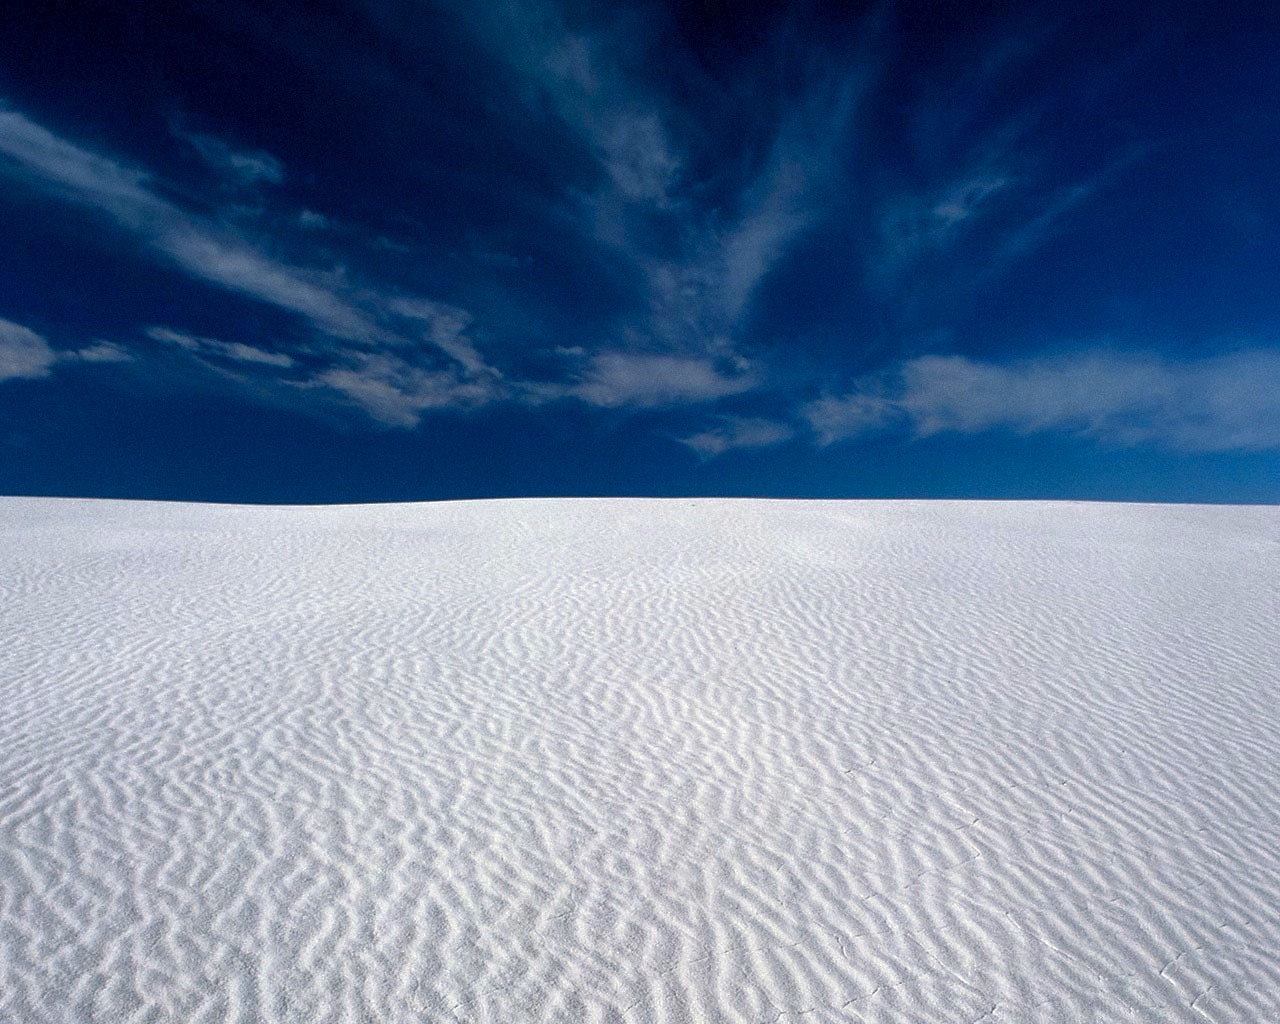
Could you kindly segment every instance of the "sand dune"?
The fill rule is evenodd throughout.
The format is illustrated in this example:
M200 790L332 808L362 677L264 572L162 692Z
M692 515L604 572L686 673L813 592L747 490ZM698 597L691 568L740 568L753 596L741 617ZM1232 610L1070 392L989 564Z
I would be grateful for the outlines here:
M0 524L0 1022L929 1022L1274 1022L1280 1010L1280 508L1007 503L541 500L363 507L267 508L3 498Z

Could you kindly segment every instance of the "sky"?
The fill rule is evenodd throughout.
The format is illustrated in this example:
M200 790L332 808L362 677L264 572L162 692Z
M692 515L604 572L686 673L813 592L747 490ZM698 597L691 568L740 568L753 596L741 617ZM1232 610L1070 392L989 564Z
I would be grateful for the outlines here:
M0 30L0 493L290 503L557 495L1042 498L1230 502L1280 502L1280 5L1253 3L823 3L389 0L17 3Z

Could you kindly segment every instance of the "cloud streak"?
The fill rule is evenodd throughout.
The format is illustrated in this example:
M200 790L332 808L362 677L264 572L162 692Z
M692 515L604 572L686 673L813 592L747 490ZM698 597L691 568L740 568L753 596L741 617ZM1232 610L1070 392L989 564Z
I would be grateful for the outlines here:
M8 320L0 319L0 381L16 379L37 379L48 376L57 359L55 353L43 337L26 327Z
M148 173L69 142L16 111L0 107L0 153L9 173L56 197L100 212L192 277L303 317L320 339L307 346L308 361L330 361L307 377L283 377L281 384L338 395L385 425L413 427L427 410L468 408L509 398L542 401L552 398L575 398L604 408L649 407L709 402L758 386L758 370L730 352L724 338L699 338L694 346L678 344L663 351L604 348L594 353L576 382L539 387L509 381L485 359L472 337L473 317L465 309L429 299L356 286L341 276L300 268L270 257L239 232L191 215L163 196ZM179 348L217 370L238 366L236 374L287 371L298 366L294 355L274 347L211 338L176 328L156 326L145 331L151 339ZM733 304L740 305L760 272L759 248L780 241L780 200L777 187L766 196L764 210L737 239L733 266L718 279L736 281ZM14 340L7 358L12 374L41 375L51 363L34 342L20 352ZM184 136L215 164L228 165L233 151L202 136ZM657 203L661 189L626 187L634 199Z
M190 353L218 357L236 362L280 368L288 368L294 365L294 359L286 353L270 351L239 342L229 342L198 336L155 325L144 332L153 340L175 346Z
M249 186L259 183L278 185L285 180L284 166L277 158L263 151L236 148L215 136L188 131L175 124L172 131L176 137L188 143L208 166L220 173L236 185Z
M635 280L641 300L622 333L595 341L603 363L578 393L595 402L624 390L595 384L596 377L611 373L612 350L687 359L692 369L741 347L754 300L764 282L835 194L836 171L867 76L861 64L848 71L808 59L807 87L765 109L749 110L725 95L701 96L718 117L768 121L752 152L725 163L705 160L707 141L696 120L654 90L638 70L663 57L654 29L637 23L635 13L615 13L611 22L588 31L570 29L556 4L503 2L467 11L478 40L527 85L533 114L549 108L594 157L601 175L594 189L567 194L587 244L602 246ZM688 393L714 391L697 369ZM697 76L676 65L672 76L694 82ZM709 205L704 197L715 190L724 201ZM636 396L647 405L649 392L638 389Z
M789 424L770 419L757 417L725 416L719 418L717 425L705 430L676 440L693 450L703 462L732 450L755 450L773 447L784 443L795 437L796 429Z
M789 107L776 127L765 159L736 195L733 211L725 215L716 210L699 218L690 209L682 212L687 225L682 252L674 259L647 251L643 240L625 239L619 247L638 268L648 283L652 334L674 345L715 347L740 337L752 311L752 304L771 271L783 261L803 234L821 220L823 207L833 201L839 151L848 134L864 83L861 73L834 77L817 72L802 98Z
M758 385L759 379L749 366L740 364L729 370L713 359L697 356L607 351L593 356L580 383L568 392L589 404L611 408L624 407L654 407L707 402L751 390Z
M147 174L61 138L17 112L0 106L0 157L7 158L12 173L57 196L104 213L118 225L196 278L304 316L325 333L351 340L369 339L377 334L371 317L319 281L316 274L272 260L233 232L202 222L159 195Z
M107 342L98 342L77 350L55 350L42 335L27 327L10 320L0 318L0 381L23 379L34 380L48 377L57 365L75 363L107 364L132 361L132 355L120 346Z
M615 191L624 201L665 206L684 163L672 140L662 111L634 87L622 69L645 30L632 16L630 23L615 25L612 32L589 33L571 30L557 5L536 0L499 0L493 3L467 7L479 41L520 76L530 90L535 112L544 101L593 155Z
M232 291L301 317L314 333L305 346L309 357L332 363L316 371L314 379L286 382L338 394L386 425L413 426L424 411L454 405L464 407L504 397L500 373L488 365L469 336L471 314L456 307L419 297L353 285L344 274L303 269L271 257L238 231L195 217L168 200L148 173L69 142L16 111L0 105L0 169L55 197L95 210L197 280ZM210 366L209 359L239 363L240 372L286 370L296 365L294 356L279 349L204 337L167 327L151 327L146 332L151 338L183 349ZM15 329L5 339L6 376L44 376L52 362L39 345ZM235 153L198 136L206 152L231 160ZM120 350L98 347L99 362ZM240 173L248 173L248 164L240 160Z
M1183 361L1146 353L1121 353L1101 350L1001 363L977 361L961 356L926 356L905 362L893 372L868 376L850 393L809 403L801 412L822 445L887 429L906 428L919 437L1004 430L1019 434L1059 433L1121 446L1156 445L1187 451L1261 450L1280 447L1280 350L1254 349Z
M350 365L328 368L298 386L304 389L322 388L336 394L363 410L379 423L390 427L411 428L417 425L424 413L435 410L476 408L504 397L504 391L493 380L469 378L453 369L429 370L388 354L361 354Z

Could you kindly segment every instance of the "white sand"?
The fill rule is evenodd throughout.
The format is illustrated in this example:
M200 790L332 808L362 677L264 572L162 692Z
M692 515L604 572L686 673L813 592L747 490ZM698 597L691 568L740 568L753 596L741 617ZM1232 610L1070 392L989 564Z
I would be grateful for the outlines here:
M841 1022L1280 1022L1280 509L1032 503L554 500L300 509L0 499L0 1022L644 1021Z

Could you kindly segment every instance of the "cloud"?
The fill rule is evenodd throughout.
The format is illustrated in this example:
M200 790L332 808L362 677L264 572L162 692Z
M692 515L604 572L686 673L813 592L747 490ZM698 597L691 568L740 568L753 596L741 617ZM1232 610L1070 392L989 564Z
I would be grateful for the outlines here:
M176 346L194 354L217 356L239 362L281 368L294 366L294 359L286 353L271 351L239 342L229 342L198 336L164 327L154 326L146 329L145 333L151 339Z
M80 363L106 364L131 361L134 357L121 346L108 342L98 342L77 350L54 350L43 336L20 324L0 317L0 381L15 379L39 379L49 376L55 367L61 364Z
M936 192L920 195L900 194L887 202L881 214L880 231L882 246L875 255L873 271L881 279L895 278L924 256L947 248L955 243L1018 186L1012 173L983 168L949 182Z
M1017 159L1010 153L946 182L939 189L918 194L902 192L885 200L880 213L878 243L870 248L869 272L872 283L883 288L909 282L925 268L944 272L974 285L993 278L1050 240L1062 227L1065 216L1097 193L1101 186L1134 158L1129 154L1084 180L1056 186L1015 169ZM960 258L966 245L976 256Z
M485 238L475 232L468 232L466 236L466 247L464 252L455 252L451 254L454 259L473 261L481 266L502 270L513 270L527 268L533 264L532 256L509 251L505 245L499 246L487 244Z
M904 108L907 146L897 172L885 170L878 177L887 183L872 201L873 230L864 247L866 284L897 304L894 316L920 308L933 315L954 311L957 293L974 292L996 279L1065 230L1072 212L1102 192L1105 186L1146 151L1132 142L1107 147L1104 136L1078 140L1069 148L1062 146L1061 119L1077 116L1058 107L1068 95L1079 95L1083 83L1077 77L1062 94L1054 87L1026 90L1027 71L1037 61L1049 67L1064 37L1053 19L1040 19L1034 28L998 17L989 36L973 50L961 47L920 76L912 102Z
M0 157L8 157L11 169L32 184L69 200L99 210L193 276L303 316L325 333L348 339L367 339L377 333L372 318L323 282L322 276L269 258L235 232L199 221L157 194L145 173L84 149L58 137L18 112L0 107Z
M335 337L358 341L372 341L378 334L373 317L319 280L319 275L275 261L234 237L218 237L215 232L192 223L183 217L170 223L164 231L149 240L186 270L207 281L305 317L318 329Z
M398 298L387 302L387 308L403 317L426 325L426 336L438 349L471 373L479 375L498 375L496 370L489 367L466 333L472 322L471 315L464 310L445 304L417 298Z
M463 335L470 317L454 307L414 300L402 300L401 314L428 325L428 334L443 351L452 354L451 365L431 368L419 366L393 351L352 353L338 365L329 365L300 378L295 375L273 378L280 389L275 396L288 402L289 396L307 392L328 394L359 409L383 426L410 429L417 426L427 411L475 408L512 397L512 389L503 382L499 373L486 365ZM245 370L288 370L298 364L291 355L237 342L227 342L155 325L144 331L150 339L180 348L219 373L227 374L222 362L236 362L238 372L230 373L230 378L246 385L251 379L242 375Z
M826 396L805 405L801 414L816 434L820 444L825 445L876 431L901 418L902 412L897 402L882 395L864 391L856 391L840 397Z
M1196 452L1280 448L1280 350L1256 349L1182 361L1151 354L1100 350L1005 363L981 362L958 356L926 356L908 361L891 373L867 377L850 395L823 398L804 407L802 413L822 444L905 424L919 437L948 433L972 434L1000 429L1022 434L1057 432L1124 446L1151 444Z
M607 407L635 406L648 407L706 402L747 391L758 385L758 379L749 367L739 366L728 373L709 357L606 351L594 355L581 382L569 392L589 404Z
M691 204L680 209L684 242L676 257L651 252L648 235L626 236L614 243L641 270L649 289L652 333L672 343L695 346L740 335L756 296L771 271L786 258L796 242L821 218L824 208L837 199L840 163L858 102L865 88L866 74L858 69L836 75L822 69L814 71L803 93L786 105L769 135L768 145L757 169L741 183L727 207L700 211Z
M0 319L0 381L12 379L36 379L48 376L57 359L57 355L43 337L28 328L8 320Z
M690 448L704 461L713 458L733 449L758 449L776 446L790 440L795 434L795 429L788 424L764 418L722 416L717 426L690 436L676 439Z
M594 134L604 164L622 195L631 200L646 200L662 206L667 200L668 194L676 179L681 163L672 150L661 120L655 111L650 110L642 112L616 111Z
M191 145L206 164L238 185L252 185L262 181L268 184L281 184L284 180L284 167L278 159L264 151L239 149L214 136L187 131L176 125L172 129L175 136Z
M73 358L87 363L115 363L130 362L134 360L134 355L120 345L110 342L100 341L75 352L61 355L64 358L69 355Z
M844 89L809 94L786 111L756 161L759 165L724 207L709 208L699 194L709 183L689 179L689 150L703 139L687 131L691 123L648 85L642 70L654 57L655 34L625 12L584 31L571 27L556 3L500 2L466 8L478 42L514 72L534 116L549 111L594 158L602 174L590 190L567 189L565 195L588 247L603 244L639 285L640 304L616 335L589 343L585 367L576 384L518 382L512 389L534 403L568 395L597 406L645 408L712 401L758 387L763 373L736 351L738 331L760 282L813 219L814 182L831 167L831 153L839 149L850 105ZM466 355L446 331L432 329L429 335L466 365Z
M502 376L486 363L470 336L471 314L455 306L352 283L342 271L320 272L291 265L268 255L241 232L191 215L162 196L147 173L68 142L15 111L0 105L0 173L6 172L60 198L95 209L193 277L300 316L314 332L304 346L309 359L329 362L311 378L317 388L340 393L383 423L413 425L423 410L455 404L465 408L503 393L493 382ZM297 360L288 352L199 336L165 327L152 327L145 332L153 339L182 347L198 357L236 361L242 370L290 368ZM7 344L13 375L40 375L50 365L39 346L27 340ZM118 359L124 350L99 346L77 355L87 361ZM213 147L206 136L194 137L207 153L236 156L231 150ZM377 348L401 349L406 355L376 355ZM247 157L237 163L243 174L252 169ZM442 358L456 365L451 369L435 366ZM255 174L270 166L260 161Z
M706 345L722 345L727 338L739 333L756 293L770 271L784 258L793 242L817 220L812 167L805 167L813 158L787 147L764 169L741 196L742 210L737 219L725 225L713 219L689 233L685 251L676 260L650 254L642 245L624 244L624 251L644 275L648 290L651 334L673 345L696 348Z
M336 392L382 424L393 427L412 428L419 423L423 414L430 410L476 408L504 397L502 386L490 379L469 379L452 370L429 371L389 354L370 354L359 357L352 366L331 368L320 373L301 386L307 388L319 387Z
M951 189L934 204L930 214L934 224L944 229L952 229L974 218L982 206L992 197L1007 189L1011 183L1009 178L1001 176L980 176L951 185Z
M514 74L519 99L532 117L544 119L549 112L592 157L608 180L607 188L625 201L664 207L684 164L674 143L663 111L635 87L626 69L643 63L652 33L636 13L614 13L613 25L593 32L581 31L572 26L555 0L494 0L490 3L459 5L458 13L470 23L475 42ZM402 31L398 20L382 19L387 31ZM382 13L379 5L371 5L376 18Z
M796 57L805 61L795 93L771 96L750 112L667 49L661 36L630 12L614 12L583 30L568 26L566 16L554 2L500 2L467 8L478 41L516 74L528 92L526 102L534 116L549 109L594 158L601 173L593 188L565 190L587 247L604 246L612 265L630 272L638 301L623 331L599 345L603 357L581 393L599 404L619 404L627 394L643 405L658 401L647 389L615 387L601 380L622 374L609 353L626 350L644 356L646 369L656 372L672 364L649 361L656 352L703 367L741 346L748 318L760 286L837 194L838 170L847 153L853 113L869 76L861 61L853 67L824 62L810 53L770 54L768 59L794 77ZM699 116L741 121L752 141L727 161L699 126ZM671 62L667 78L689 88L685 104L653 85L648 70L656 59ZM679 393L715 391L703 373ZM664 394L678 393L674 381Z
M276 239L255 236L244 217L195 215L144 170L68 141L15 110L0 105L0 170L54 196L100 212L170 264L199 280L300 316L312 331L301 343L291 331L270 348L157 326L147 333L218 367L234 361L243 376L260 370L264 387L275 387L281 369L306 368L308 382L364 409L381 422L408 425L425 411L455 402L460 408L504 398L535 403L568 396L606 408L646 408L711 402L763 386L767 363L742 355L742 333L759 287L831 197L865 74L823 66L802 73L803 87L763 109L748 152L728 167L702 159L699 180L691 180L690 153L709 153L692 117L647 83L642 69L654 56L657 36L623 14L587 33L571 29L557 6L500 1L467 14L482 27L480 33L536 98L531 110L549 110L593 154L602 172L593 194L565 189L591 256L603 241L639 284L639 308L627 311L614 334L589 339L557 338L586 348L570 378L540 383L509 378L486 360L472 313L455 305L351 280L345 269L320 270L292 264L277 254L289 250ZM238 149L221 138L172 128L205 162L239 184L280 182L284 168L268 153ZM258 218L301 231L296 211L287 218ZM727 98L701 99L724 111ZM323 223L306 215L305 227Z
M795 162L785 158L769 169L757 187L741 220L719 240L718 271L709 275L715 295L719 295L728 323L739 321L761 282L776 263L783 257L792 241L815 220L816 212L806 204L810 173L802 168L799 156Z
M0 155L9 158L14 167L64 197L90 203L109 212L127 229L143 231L158 212L162 214L166 205L148 190L146 175L66 142L0 102Z
M569 31L558 11L548 6L525 4L493 4L490 15L507 20L506 30L495 37L505 42L505 58L533 82L566 124L592 151L618 193L628 201L664 206L678 178L683 161L674 148L662 112L635 89L622 71L624 51L635 45L636 31L591 35Z

